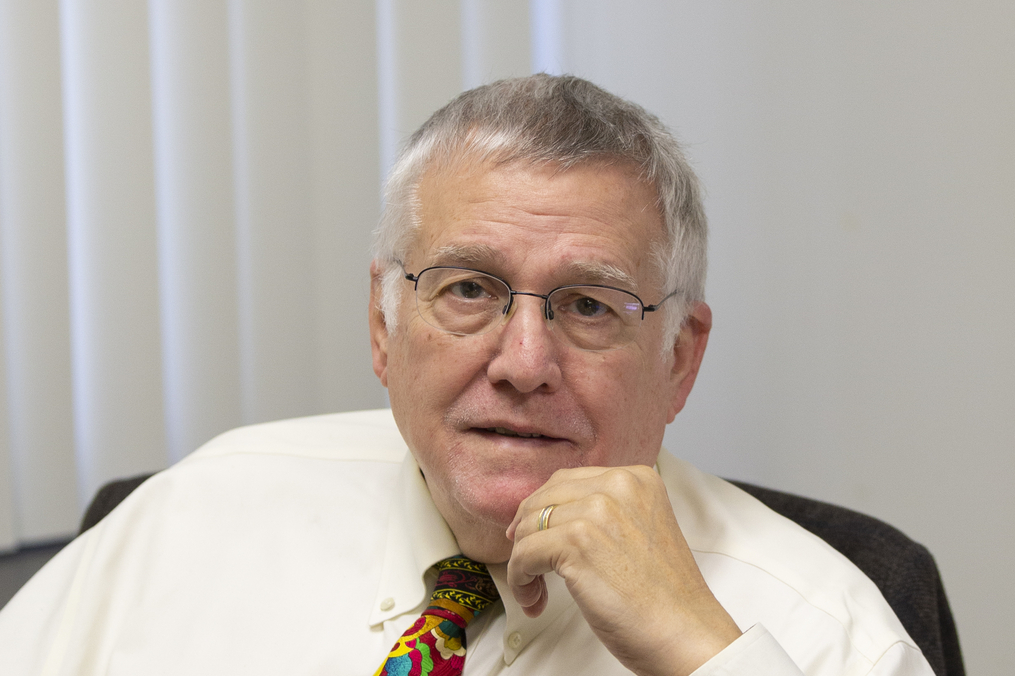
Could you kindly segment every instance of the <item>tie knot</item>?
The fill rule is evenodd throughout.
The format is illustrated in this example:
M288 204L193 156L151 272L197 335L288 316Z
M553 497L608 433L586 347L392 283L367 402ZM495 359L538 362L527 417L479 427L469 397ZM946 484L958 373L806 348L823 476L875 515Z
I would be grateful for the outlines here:
M499 593L485 565L460 555L442 560L436 564L438 576L434 591L431 596L430 607L448 610L460 615L466 623L485 608L499 599Z

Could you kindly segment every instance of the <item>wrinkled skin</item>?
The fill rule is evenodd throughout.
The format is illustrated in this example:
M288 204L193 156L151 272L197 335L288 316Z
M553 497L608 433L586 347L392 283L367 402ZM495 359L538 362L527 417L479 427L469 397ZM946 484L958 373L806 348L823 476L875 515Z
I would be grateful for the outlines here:
M562 576L588 623L611 652L636 673L688 674L735 639L741 632L707 589L680 531L661 480L652 469L667 425L681 409L695 380L711 326L711 312L704 302L693 308L673 348L664 350L661 317L648 313L633 342L612 350L588 353L565 344L543 318L541 300L520 295L506 324L487 334L455 337L425 324L416 312L411 284L406 282L398 309L397 330L390 332L378 305L380 269L372 267L371 334L375 372L388 389L395 419L426 479L433 499L467 556L488 563L507 562L512 592L529 614L538 615L546 604L542 575L553 570ZM502 277L515 289L543 293L563 284L601 282L624 288L652 304L666 295L649 253L665 237L653 190L624 165L587 164L561 172L556 166L499 165L463 162L425 174L419 188L421 226L403 263L411 273L435 264L464 265ZM548 530L537 532L538 513L546 504L558 504ZM603 270L624 272L623 281L603 279Z

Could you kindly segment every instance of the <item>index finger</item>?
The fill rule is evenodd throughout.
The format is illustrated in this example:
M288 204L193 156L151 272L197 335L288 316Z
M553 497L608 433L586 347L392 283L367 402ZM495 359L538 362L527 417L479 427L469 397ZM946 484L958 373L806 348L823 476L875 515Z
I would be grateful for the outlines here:
M572 485L573 483L595 478L614 468L607 467L592 466L586 467L568 468L557 470L547 481L521 502L512 521L506 531L506 537L513 542L519 524L525 519L530 518L552 504L561 504L586 494Z

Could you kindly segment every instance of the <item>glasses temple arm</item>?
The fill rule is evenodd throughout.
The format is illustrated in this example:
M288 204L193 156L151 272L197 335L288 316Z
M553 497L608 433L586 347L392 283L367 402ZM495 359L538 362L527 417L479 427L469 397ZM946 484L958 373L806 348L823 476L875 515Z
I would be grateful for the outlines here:
M673 297L678 294L677 289L666 296L655 304L643 306L643 312L653 312L658 310L662 305L665 301Z

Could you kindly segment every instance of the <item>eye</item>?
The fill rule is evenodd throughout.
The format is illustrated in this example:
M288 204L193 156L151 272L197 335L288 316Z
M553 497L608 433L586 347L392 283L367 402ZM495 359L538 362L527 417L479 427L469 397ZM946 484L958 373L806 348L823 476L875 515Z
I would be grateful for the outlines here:
M559 290L553 298L552 305L558 311L576 321L597 321L615 319L617 315L614 300L609 297L609 290L589 287L572 287Z
M446 291L459 298L467 300L474 300L494 296L491 289L487 288L489 284L484 285L483 280L473 279L467 279L451 283L446 289Z
M610 308L604 303L590 297L583 297L576 300L572 304L575 312L582 316L591 318L603 316L610 311Z

